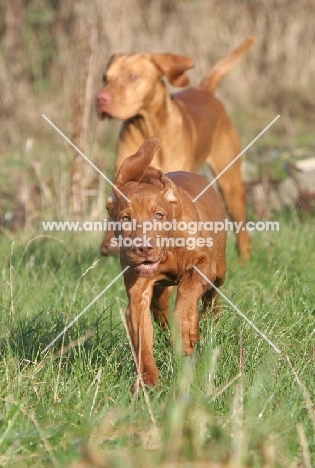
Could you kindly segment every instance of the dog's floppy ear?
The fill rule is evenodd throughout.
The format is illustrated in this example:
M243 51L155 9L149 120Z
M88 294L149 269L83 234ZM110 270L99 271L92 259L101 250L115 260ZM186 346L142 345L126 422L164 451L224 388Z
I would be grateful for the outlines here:
M151 60L162 72L167 78L169 82L173 85L177 87L183 87L188 85L190 81L184 72L194 66L194 61L188 57L174 54L167 53L165 54L151 54Z
M109 68L116 59L123 56L125 54L121 53L114 53L116 54L112 54L109 59L106 66L106 71Z
M144 183L151 184L160 187L161 189L164 188L164 184L161 179L163 178L163 174L161 170L158 169L151 166L148 167L148 168L141 179L141 182Z
M106 208L109 214L112 215L114 211L116 204L116 203L118 200L118 199L114 192L112 192L108 199L106 204Z
M176 187L172 180L171 180L163 174L161 178L161 182L163 183L164 187L162 193L164 197L172 206L173 211L173 215L175 216L178 208L178 192Z
M119 187L129 182L133 181L140 182L148 168L153 158L154 154L159 147L160 146L160 142L158 138L153 137L148 139L143 143L135 154L125 159L121 166L115 179L114 184Z

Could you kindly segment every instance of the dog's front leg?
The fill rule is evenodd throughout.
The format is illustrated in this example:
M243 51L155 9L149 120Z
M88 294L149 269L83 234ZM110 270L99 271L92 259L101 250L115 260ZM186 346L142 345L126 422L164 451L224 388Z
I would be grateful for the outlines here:
M153 354L153 326L151 316L150 306L152 298L153 282L145 278L137 278L131 287L127 288L128 282L125 278L129 302L126 311L126 319L128 328L132 343L137 359L139 371L142 376L144 384L151 386L155 385L158 379L158 371Z
M182 341L183 355L190 355L193 353L195 345L199 340L199 318L198 301L201 296L206 292L207 286L204 280L196 270L193 269L186 272L183 276L178 287L175 308L175 315L179 329Z

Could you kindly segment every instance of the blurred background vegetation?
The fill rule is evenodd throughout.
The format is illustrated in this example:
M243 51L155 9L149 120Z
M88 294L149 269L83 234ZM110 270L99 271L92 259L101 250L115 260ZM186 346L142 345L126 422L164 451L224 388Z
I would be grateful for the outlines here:
M75 156L69 146L42 118L43 112L68 136L104 171L110 175L119 122L98 122L94 110L94 95L101 85L101 74L111 53L138 51L173 52L187 55L195 59L195 67L189 73L192 85L196 85L210 68L248 36L255 35L258 40L240 63L222 82L217 91L240 133L245 147L278 113L282 117L264 137L247 153L247 157L264 166L272 166L272 174L280 179L284 159L313 155L314 149L313 119L315 107L314 2L310 0L295 2L288 0L137 0L93 0L0 0L0 84L2 92L0 98L0 155L2 167L0 177L0 219L14 204L14 215L25 206L29 216L41 207L52 210L61 217L68 212L69 178ZM99 212L104 205L104 185L82 160L87 194L86 206L93 205L94 212ZM34 202L36 193L40 195L39 201Z

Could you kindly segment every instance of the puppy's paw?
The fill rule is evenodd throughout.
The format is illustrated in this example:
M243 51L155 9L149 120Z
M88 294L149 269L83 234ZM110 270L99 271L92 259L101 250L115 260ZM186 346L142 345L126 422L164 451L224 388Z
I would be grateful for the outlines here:
M145 387L152 387L156 385L158 381L158 375L157 373L151 374L147 373L142 376L142 379ZM131 388L131 392L134 394L138 391L139 388L142 388L141 380L138 378L137 379L134 383Z

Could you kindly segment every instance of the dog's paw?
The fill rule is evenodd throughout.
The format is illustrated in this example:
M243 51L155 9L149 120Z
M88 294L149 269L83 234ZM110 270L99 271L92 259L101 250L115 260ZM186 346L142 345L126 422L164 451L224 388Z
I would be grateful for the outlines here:
M156 386L156 385L158 381L158 374L157 372L152 374L147 373L142 376L142 380L145 387L151 387ZM131 392L134 394L140 389L142 388L142 384L140 379L138 377L137 379L134 383L131 388Z
M183 353L185 356L189 356L193 354L195 347L195 346L198 342L200 337L199 332L190 332L189 335L185 341L183 341Z

